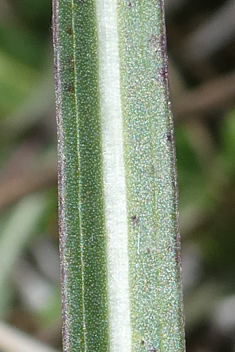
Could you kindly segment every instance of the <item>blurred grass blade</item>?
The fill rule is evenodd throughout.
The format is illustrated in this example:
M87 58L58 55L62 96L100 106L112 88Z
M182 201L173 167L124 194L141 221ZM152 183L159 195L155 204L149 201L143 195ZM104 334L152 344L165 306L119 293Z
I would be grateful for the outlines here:
M58 352L57 350L38 341L24 333L2 322L0 322L0 347L2 352L16 352L14 351L23 352Z
M64 351L104 351L119 352L142 351L184 351L184 342L180 274L175 165L172 131L172 121L169 105L163 7L162 1L130 1L98 0L76 1L54 0L54 32L59 158L60 233L61 241Z
M21 201L13 210L9 220L1 232L0 241L0 298L1 296L0 305L0 313L2 313L5 309L7 297L4 298L4 293L7 288L7 278L12 271L13 267L23 250L30 241L37 230L37 227L43 216L47 205L45 198L40 195L30 195Z

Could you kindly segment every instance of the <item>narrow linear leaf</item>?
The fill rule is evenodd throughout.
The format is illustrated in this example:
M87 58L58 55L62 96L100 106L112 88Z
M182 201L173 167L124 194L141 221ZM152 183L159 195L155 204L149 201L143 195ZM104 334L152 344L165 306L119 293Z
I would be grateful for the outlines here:
M63 313L63 327L64 351L91 351L130 352L151 351L155 352L184 351L184 341L179 251L180 247L178 227L175 164L172 118L169 104L166 49L163 7L163 1L119 0L54 0L54 34L59 160L59 196Z
M17 204L17 206L13 209L9 220L1 231L0 238L0 265L1 269L0 274L0 312L1 314L4 310L10 295L3 295L8 288L8 280L9 275L13 270L14 266L22 251L25 248L37 231L37 227L41 220L45 214L47 203L44 197L35 194L26 197Z
M16 351L21 352L32 352L30 351L39 352L57 352L59 351L55 349L40 342L17 329L1 321L0 322L0 345L1 351L6 352L12 352Z

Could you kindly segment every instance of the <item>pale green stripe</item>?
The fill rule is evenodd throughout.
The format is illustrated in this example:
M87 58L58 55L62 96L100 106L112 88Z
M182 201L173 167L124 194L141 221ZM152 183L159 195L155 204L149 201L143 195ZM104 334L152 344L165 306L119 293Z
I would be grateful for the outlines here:
M164 32L163 1L141 0L122 1L118 0L118 15L120 51L121 90L125 137L125 151L129 229L129 261L131 322L132 332L132 352L139 352L146 351L180 352L184 350L182 307L182 293L180 283L177 216L176 195L174 171L174 152L172 144L172 122L169 107L169 100L167 88L167 64Z

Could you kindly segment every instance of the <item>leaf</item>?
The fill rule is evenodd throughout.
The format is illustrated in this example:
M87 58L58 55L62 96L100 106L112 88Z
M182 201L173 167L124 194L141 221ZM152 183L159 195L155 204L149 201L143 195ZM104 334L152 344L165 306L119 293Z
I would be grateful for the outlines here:
M10 273L11 273L16 262L23 250L32 238L40 221L45 213L46 203L45 199L41 196L37 195L31 195L24 198L13 210L9 220L1 232L0 241L0 265L1 269L0 274L0 312L3 312L8 298L5 294L6 290L8 290L8 284L7 279Z
M62 272L63 327L64 351L105 351L118 352L141 351L184 351L184 344L180 271L175 164L172 130L172 119L169 105L166 49L163 8L163 1L125 1L97 0L76 1L54 0L54 33L57 115L59 148L59 199Z

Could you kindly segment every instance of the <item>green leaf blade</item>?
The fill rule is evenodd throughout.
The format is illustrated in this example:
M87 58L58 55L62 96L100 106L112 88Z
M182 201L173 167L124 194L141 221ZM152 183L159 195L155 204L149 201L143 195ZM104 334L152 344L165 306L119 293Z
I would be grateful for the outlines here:
M165 46L163 8L162 2L142 1L129 2L125 1L95 0L77 1L54 0L54 32L58 122L60 171L59 193L61 197L60 208L63 309L64 315L64 350L69 352L82 351L108 351L113 352L150 351L184 351L184 343L182 309L182 290L180 280L179 245L176 192L175 157L172 142L172 119L169 108Z
M178 228L175 165L174 149L172 144L173 134L173 126L169 103L165 33L162 1L155 2L151 1L120 2L119 8L120 50L122 86L122 101L125 129L125 151L127 178L129 226L130 270L130 283L131 311L133 336L138 336L133 343L137 352L145 349L140 347L140 335L145 346L161 351L182 351L184 347L182 303L182 290L180 282L179 259L179 249L180 245Z
M64 345L66 351L89 350L100 351L100 341L102 341L102 348L107 349L108 340L106 290L106 265L103 214L102 177L100 135L100 116L98 102L97 59L97 51L94 12L94 5L92 1L85 2L60 1L54 3L55 34L58 41L55 45L57 49L57 102L58 120L60 173L59 192L61 196L60 210L61 230L62 285L64 324ZM58 44L61 40L63 45Z

